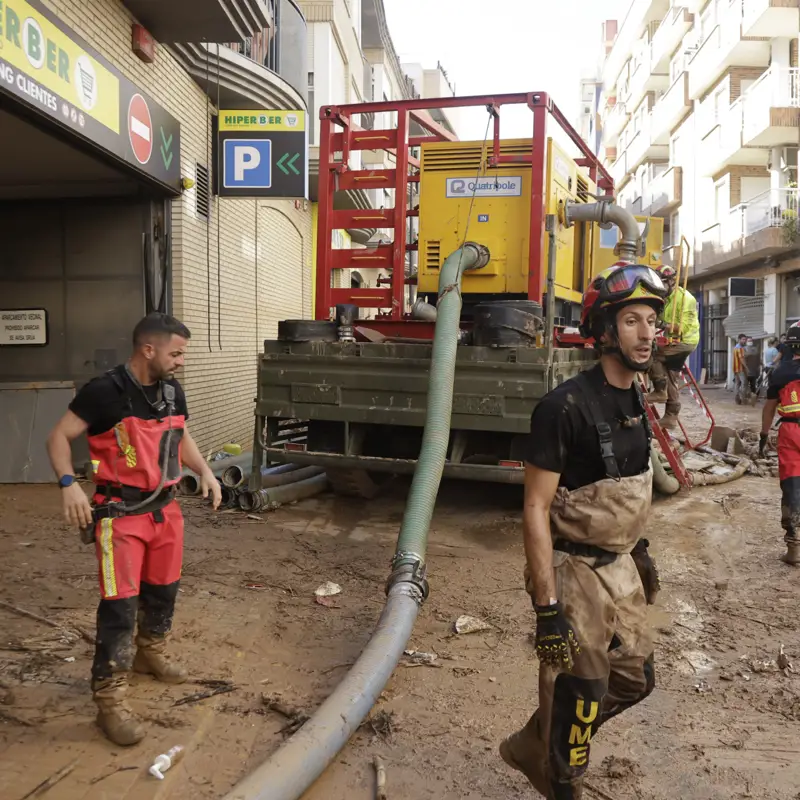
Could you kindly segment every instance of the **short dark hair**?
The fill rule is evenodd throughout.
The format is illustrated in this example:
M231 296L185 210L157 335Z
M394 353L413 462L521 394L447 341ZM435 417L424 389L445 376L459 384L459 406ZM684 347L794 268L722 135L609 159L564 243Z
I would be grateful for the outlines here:
M148 342L152 338L170 337L176 335L187 340L191 338L191 334L188 328L179 320L167 314L152 311L138 322L133 331L133 346L137 347Z

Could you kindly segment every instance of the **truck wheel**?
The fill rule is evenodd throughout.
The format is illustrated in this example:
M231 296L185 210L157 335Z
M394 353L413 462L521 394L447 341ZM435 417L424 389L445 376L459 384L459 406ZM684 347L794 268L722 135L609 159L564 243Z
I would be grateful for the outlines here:
M343 469L326 469L330 486L335 494L340 495L365 499L372 499L377 496L382 487L389 479L389 475L371 473L363 469Z

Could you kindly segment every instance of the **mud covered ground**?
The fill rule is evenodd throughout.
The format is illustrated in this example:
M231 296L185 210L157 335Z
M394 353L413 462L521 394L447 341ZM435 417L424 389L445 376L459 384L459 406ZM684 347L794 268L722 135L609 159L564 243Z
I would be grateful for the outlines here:
M61 800L220 799L236 780L280 746L288 720L264 706L262 696L280 695L284 703L309 712L331 691L367 640L383 604L383 584L401 520L407 484L397 483L380 502L351 502L325 495L253 520L237 513L210 515L197 500L184 500L188 541L173 644L197 680L230 682L231 690L195 703L175 704L206 685L161 686L148 678L134 678L131 701L149 724L149 738L131 750L113 747L96 732L88 681L91 646L81 639L0 607L0 747L0 798L16 800L65 766L76 764L68 776L42 796ZM777 480L746 478L731 484L694 490L655 503L649 535L665 587L651 613L657 636L658 688L646 702L609 724L594 742L586 797L652 800L788 800L800 797L800 675L776 667L781 645L800 673L799 572L777 560L782 551ZM366 724L307 795L307 800L364 800L374 797L373 754L386 761L390 800L506 800L537 797L534 791L495 754L499 740L522 724L534 707L537 665L529 638L534 620L521 580L520 490L505 486L444 485L429 540L431 596L421 613L409 647L438 655L435 666L399 666ZM56 488L23 486L0 489L0 599L75 630L93 631L97 571L93 555L61 521ZM723 389L707 392L720 423L757 426L759 409L736 409ZM187 757L159 783L145 772L155 756L177 743L187 746ZM486 632L455 636L452 622L463 613L479 617L493 626ZM343 587L330 608L314 603L314 589L330 579Z

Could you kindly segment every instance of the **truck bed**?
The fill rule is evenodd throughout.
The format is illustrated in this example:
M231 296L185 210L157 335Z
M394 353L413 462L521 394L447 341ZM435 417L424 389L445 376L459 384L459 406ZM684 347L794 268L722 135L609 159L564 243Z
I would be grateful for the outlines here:
M333 469L366 469L373 472L413 472L425 421L431 344L291 342L266 340L259 362L256 430L266 433L261 441L269 459L318 464ZM594 351L578 348L555 349L550 355L546 348L497 348L465 346L458 348L454 389L451 437L445 476L512 482L521 481L522 463L519 448L529 430L532 410L547 391L595 363Z

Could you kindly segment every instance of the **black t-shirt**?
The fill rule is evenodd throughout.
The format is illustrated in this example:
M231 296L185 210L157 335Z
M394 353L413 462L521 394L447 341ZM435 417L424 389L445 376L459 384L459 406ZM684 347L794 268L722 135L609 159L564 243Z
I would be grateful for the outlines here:
M126 391L122 392L111 376L106 374L93 379L82 387L70 404L70 410L89 425L88 436L98 435L111 429L124 418L131 416L142 419L160 419L166 416L166 409L156 410L159 400L159 383L140 387L129 377L124 369L117 368L114 372L122 377ZM188 412L184 391L177 380L164 381L175 388L175 415L183 415L188 420Z
M800 380L800 360L793 360L791 361L781 361L770 375L767 393L767 400L778 400L780 391L791 382L796 380Z
M560 485L571 491L606 478L607 472L601 453L597 430L588 420L586 415L587 401L583 391L572 378L550 392L534 408L531 420L531 431L526 445L525 460L531 465L560 474ZM612 446L621 477L635 476L645 471L649 465L649 452L646 429L641 418L641 412L635 388L619 389L608 384L600 364L585 373L596 393L602 414L612 429Z

